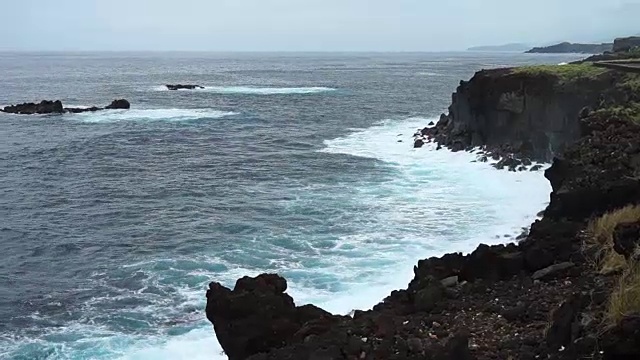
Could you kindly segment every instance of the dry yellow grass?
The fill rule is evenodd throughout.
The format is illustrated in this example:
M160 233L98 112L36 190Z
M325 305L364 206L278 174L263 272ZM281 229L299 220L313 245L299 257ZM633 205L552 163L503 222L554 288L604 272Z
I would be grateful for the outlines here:
M608 325L614 326L623 318L626 316L640 313L640 264L636 262L628 263L628 267L620 278L617 287L612 290L609 302L606 316Z
M602 273L610 273L616 271L624 270L628 265L623 256L615 252L613 248L613 234L617 225L624 223L640 221L640 206L628 206L621 209L611 212L591 221L587 228L587 237L584 243L584 248L590 253L595 253L595 265L598 271Z

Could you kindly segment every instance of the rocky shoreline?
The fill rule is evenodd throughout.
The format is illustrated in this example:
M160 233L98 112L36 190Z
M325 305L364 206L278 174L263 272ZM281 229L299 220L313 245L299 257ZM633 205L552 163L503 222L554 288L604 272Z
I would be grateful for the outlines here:
M420 131L415 142L432 142L456 152L482 147L482 157L514 160L502 166L517 171L528 161L554 162L544 174L554 189L542 218L531 225L528 235L515 244L493 246L481 245L469 255L457 253L421 260L414 268L414 277L406 289L394 291L370 311L356 311L353 316L336 316L312 305L297 306L286 292L287 281L274 273L239 279L232 291L213 281L207 292L207 317L212 323L219 341L229 359L458 359L640 359L640 291L635 292L640 286L639 256L640 212L619 209L640 204L640 104L640 75L598 68L588 64L573 64L568 67L550 66L479 71L470 81L460 83L447 114L437 123ZM617 267L605 268L600 265L609 258L617 261Z

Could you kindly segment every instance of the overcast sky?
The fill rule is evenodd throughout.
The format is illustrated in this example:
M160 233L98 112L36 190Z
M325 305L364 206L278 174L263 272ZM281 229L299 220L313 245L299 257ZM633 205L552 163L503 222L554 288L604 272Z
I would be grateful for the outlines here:
M300 51L332 50L345 51L433 51L465 49L470 46L522 42L534 45L559 41L598 41L621 35L640 33L640 0L335 0L3 0L0 27L0 50L158 50L269 51L273 50Z

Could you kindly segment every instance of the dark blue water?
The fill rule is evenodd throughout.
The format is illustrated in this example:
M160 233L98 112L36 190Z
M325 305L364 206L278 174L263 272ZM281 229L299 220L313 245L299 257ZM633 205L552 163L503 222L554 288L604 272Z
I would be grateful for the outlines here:
M140 53L0 54L0 104L59 98L66 105L105 105L117 97L131 100L132 110L73 115L28 116L0 115L0 359L209 359L222 356L210 325L204 319L204 293L208 282L215 280L231 285L237 277L275 270L289 277L291 294L300 302L312 302L338 312L373 305L393 288L405 286L411 275L411 267L419 258L453 250L468 250L481 241L495 241L529 223L547 198L548 186L539 174L499 174L483 164L469 164L469 155L412 149L411 134L444 111L458 82L482 68L531 63L559 63L576 57L502 54L266 54ZM164 83L194 83L206 86L205 90L172 92L161 89ZM521 194L525 184L532 193Z

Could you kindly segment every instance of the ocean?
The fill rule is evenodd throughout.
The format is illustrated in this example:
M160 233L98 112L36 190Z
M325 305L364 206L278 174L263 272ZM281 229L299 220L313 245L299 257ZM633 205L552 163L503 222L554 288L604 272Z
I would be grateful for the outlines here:
M299 304L312 303L338 314L371 307L395 289L405 288L419 259L455 251L472 251L480 242L492 244L513 241L546 205L551 188L541 172L509 173L475 161L473 154L436 151L431 145L413 150L412 134L446 111L457 84L482 68L543 63L555 64L578 59L580 55L536 55L493 53L0 53L0 105L59 98L67 106L103 106L118 98L128 98L133 108L92 113L36 116L0 114L0 359L226 359L204 314L206 287L213 280L232 287L238 277L275 271L289 279L289 292ZM188 83L206 86L203 90L167 91L163 84Z

